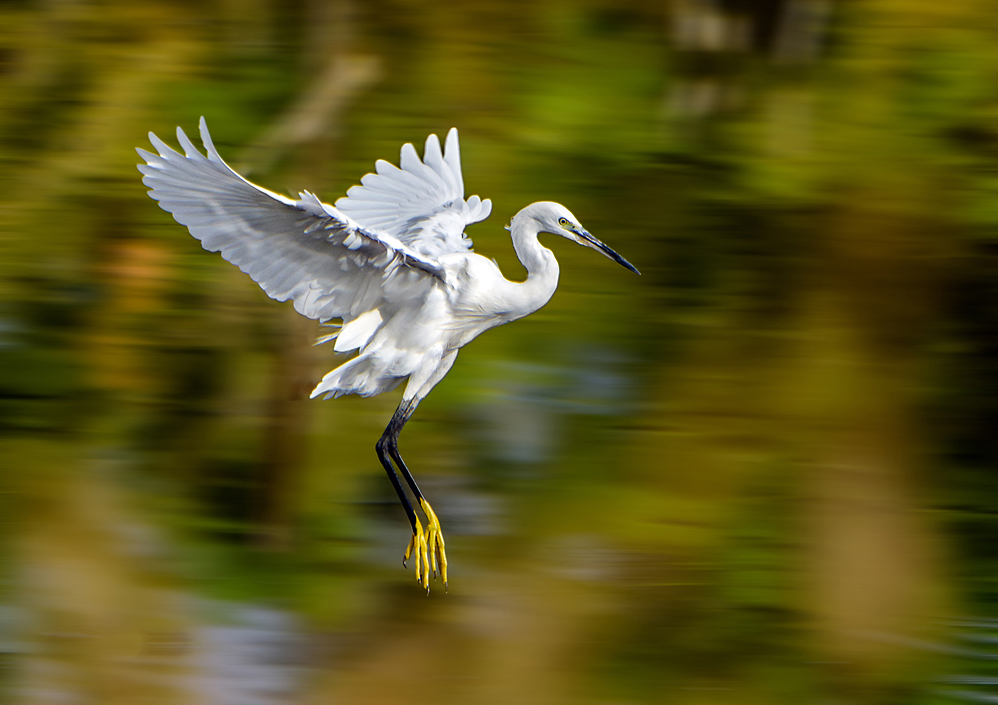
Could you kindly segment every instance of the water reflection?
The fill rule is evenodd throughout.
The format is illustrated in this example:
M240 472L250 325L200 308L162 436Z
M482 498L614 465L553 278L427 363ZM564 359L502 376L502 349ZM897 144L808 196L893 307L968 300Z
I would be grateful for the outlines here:
M226 623L206 624L197 631L195 638L203 657L200 661L201 675L193 697L205 697L208 701L222 705L276 705L292 701L302 690L311 658L307 639L291 613L259 605L220 605L211 606L217 620L220 615Z
M997 294L995 249L994 11L979 3L702 2L375 3L8 3L0 8L0 411L0 691L14 702L400 702L423 696L452 702L986 701L994 695L989 643L997 598L994 505ZM486 334L469 347L402 436L401 445L449 530L452 589L426 597L399 564L407 530L372 450L397 398L308 403L307 392L332 364L327 347L311 347L319 328L269 300L238 271L203 250L143 194L132 148L206 114L221 150L260 181L291 194L308 187L330 202L402 143L459 126L468 191L494 199L495 215L469 232L477 248L515 278L520 270L501 225L531 200L559 200L644 272L640 279L580 249L552 243L563 269L558 295L536 315Z

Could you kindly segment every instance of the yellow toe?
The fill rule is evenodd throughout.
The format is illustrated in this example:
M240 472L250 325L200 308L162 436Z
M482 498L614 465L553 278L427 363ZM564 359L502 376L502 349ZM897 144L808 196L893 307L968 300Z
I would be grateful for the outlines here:
M448 579L445 543L440 523L434 511L425 499L420 498L420 504L427 518L427 530L426 545L428 549L429 559L424 565L427 570L432 569L435 576L438 569L446 589ZM427 583L423 582L426 588Z
M405 565L411 556L415 557L414 565L416 578L417 582L422 583L424 588L428 588L429 569L427 553L427 536L420 522L417 517L413 535L405 551L403 565Z
M427 525L425 532L421 522L416 519L413 535L405 551L403 565L414 555L415 578L429 593L429 581L431 570L436 578L438 569L446 590L447 584L447 561L445 549L445 544L439 520L429 504L421 497L420 504L427 518Z

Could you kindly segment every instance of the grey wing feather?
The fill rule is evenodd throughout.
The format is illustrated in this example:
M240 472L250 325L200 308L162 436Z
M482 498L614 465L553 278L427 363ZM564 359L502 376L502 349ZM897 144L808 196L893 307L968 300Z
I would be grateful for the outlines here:
M202 154L179 127L176 134L185 154L178 153L153 134L148 135L159 155L140 149L136 150L146 163L137 166L152 197L210 251L216 251L255 280L269 296L280 301L293 300L295 308L305 316L321 320L340 318L348 321L395 298L412 296L414 287L423 290L445 275L435 262L409 249L396 237L364 226L304 191L296 201L250 183L225 164L217 152L202 117L199 130L208 156Z
M465 201L457 130L453 127L448 134L443 152L436 134L427 138L422 161L411 143L401 148L399 168L382 159L376 162L375 173L364 176L360 185L349 189L346 197L337 200L336 208L362 225L394 236L415 252L432 259L448 253L470 251L472 243L464 234L464 228L469 224L483 220L491 214L491 201L474 196Z

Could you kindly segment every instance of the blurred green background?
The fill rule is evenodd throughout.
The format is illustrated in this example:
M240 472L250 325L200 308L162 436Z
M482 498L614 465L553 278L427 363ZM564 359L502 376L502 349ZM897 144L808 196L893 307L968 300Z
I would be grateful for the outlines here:
M521 1L321 0L9 0L0 5L0 700L21 703L607 703L994 703L998 695L998 406L998 6L983 0L643 0ZM451 566L450 592L423 593L399 561L410 530L373 451L400 395L308 402L308 391L335 362L331 346L312 347L319 330L199 244L146 196L135 166L150 129L171 142L177 124L193 135L202 114L228 163L274 191L313 190L330 203L403 143L460 128L467 192L494 199L493 217L468 229L479 253L495 258L510 278L523 277L502 224L536 199L564 202L590 230L642 270L640 279L592 252L548 237L562 265L561 289L542 311L476 339L406 427L400 446L443 523Z

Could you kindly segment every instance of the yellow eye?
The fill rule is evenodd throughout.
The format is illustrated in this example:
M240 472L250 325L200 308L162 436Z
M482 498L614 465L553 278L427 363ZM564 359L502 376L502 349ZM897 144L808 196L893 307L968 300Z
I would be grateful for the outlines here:
M559 225L564 226L562 227L569 225L569 221L565 218L563 217L558 220Z

